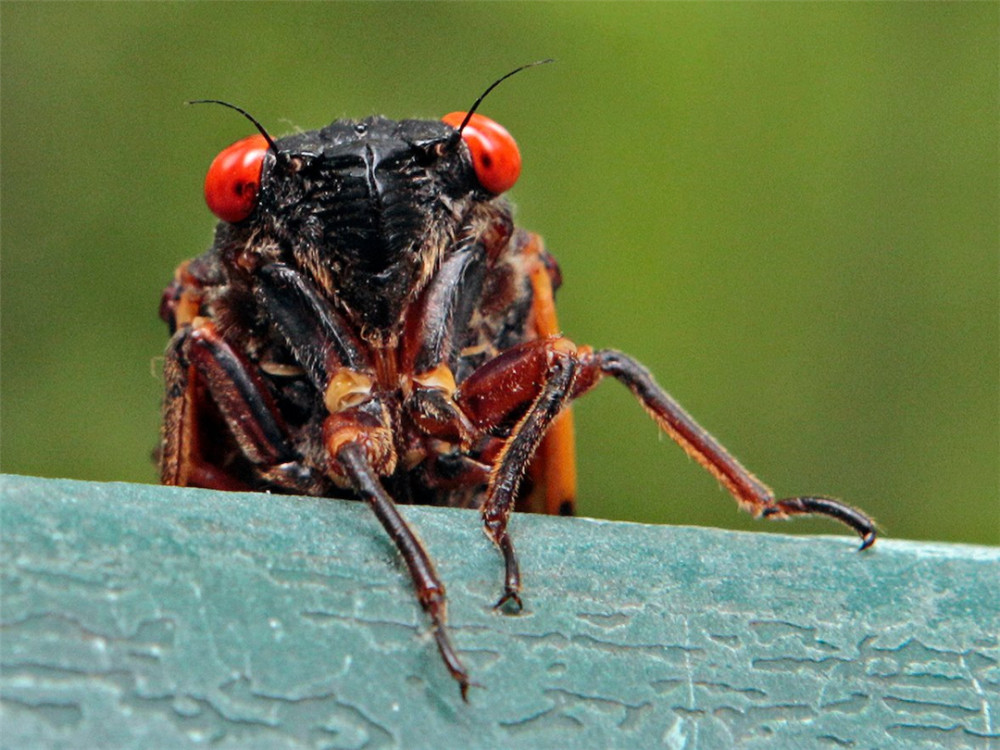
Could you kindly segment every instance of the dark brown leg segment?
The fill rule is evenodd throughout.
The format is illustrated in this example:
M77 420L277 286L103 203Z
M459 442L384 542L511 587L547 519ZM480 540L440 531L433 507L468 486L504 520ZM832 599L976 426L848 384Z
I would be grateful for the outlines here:
M875 523L861 511L833 498L812 496L775 499L773 491L748 471L714 438L706 431L671 397L656 383L646 368L623 353L613 350L602 350L592 354L586 366L617 379L628 387L663 430L693 458L714 476L734 497L741 506L757 517L772 518L785 518L792 515L813 514L831 517L852 528L862 539L861 550L871 546L877 537Z
M218 335L213 324L207 323L191 330L186 349L187 356L210 392L212 400L224 417L247 458L256 464L272 465L293 460L296 454L289 444L287 430L280 417L277 408L256 371Z
M422 607L431 620L435 639L440 653L452 677L459 683L463 699L467 701L468 689L472 683L450 640L446 626L446 604L445 589L420 541L399 513L394 503L380 483L362 445L355 443L348 443L339 448L336 458L358 494L371 508L399 550L408 568Z
M372 369L365 348L344 319L324 301L318 291L298 272L283 264L266 265L258 271L255 294L258 302L268 313L309 378L320 393L325 392L331 375L337 368L343 367L366 373Z
M501 424L513 414L522 414L513 427L491 473L483 515L485 532L502 552L505 566L504 593L496 604L497 609L509 604L518 612L522 607L519 591L521 584L518 561L507 527L522 478L547 430L572 395L578 367L578 356L575 346L566 339L553 337L523 344L510 350L483 366L460 386L457 399L476 426L487 428Z
M500 608L511 602L517 612L524 608L519 593L521 586L519 567L513 545L507 527L510 515L517 497L519 484L546 431L567 401L575 371L573 360L566 355L554 357L541 392L528 411L515 427L499 458L491 477L487 502L483 510L484 523L487 534L497 544L503 555L505 567L504 592L496 607Z
M311 469L299 462L299 456L289 442L286 426L268 390L255 369L218 334L213 323L205 320L176 334L167 352L165 371L167 393L160 461L161 481L167 485L195 486L229 491L253 489L258 480L263 480L303 494L312 494L317 479ZM235 476L206 458L206 446L202 433L204 420L221 420L232 436L233 442L253 468L243 468L243 476Z

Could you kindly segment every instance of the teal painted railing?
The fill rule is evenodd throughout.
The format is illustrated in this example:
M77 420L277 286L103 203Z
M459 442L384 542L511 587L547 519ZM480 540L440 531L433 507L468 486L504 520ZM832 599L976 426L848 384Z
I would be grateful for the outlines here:
M880 539L873 550L858 554L855 537L800 537L517 515L511 524L524 572L526 611L518 617L493 612L501 578L500 560L470 511L413 507L402 509L426 544L449 591L449 615L455 643L476 683L466 705L439 658L397 552L364 505L351 502L2 476L0 683L2 747L258 748L817 747L996 747L1000 740L1000 549Z

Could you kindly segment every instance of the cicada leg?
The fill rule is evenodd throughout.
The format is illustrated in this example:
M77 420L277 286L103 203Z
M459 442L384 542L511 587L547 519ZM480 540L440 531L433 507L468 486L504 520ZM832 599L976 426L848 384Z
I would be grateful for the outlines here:
M483 512L485 531L500 550L505 562L504 591L497 607L510 602L520 608L520 575L517 559L507 526L521 480L544 435L564 406L596 385L604 376L612 376L627 386L661 428L731 493L741 507L758 517L774 519L806 514L828 516L852 528L862 539L861 550L873 545L876 537L876 525L865 513L836 499L815 495L776 499L774 492L747 470L656 383L643 365L618 351L578 348L566 339L553 337L513 347L477 370L459 388L455 398L473 424L486 431L517 415L517 419L493 468Z

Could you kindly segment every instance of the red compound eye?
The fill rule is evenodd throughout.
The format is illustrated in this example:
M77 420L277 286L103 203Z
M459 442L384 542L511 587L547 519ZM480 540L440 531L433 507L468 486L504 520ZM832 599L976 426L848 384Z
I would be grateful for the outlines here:
M209 208L218 218L231 223L242 221L252 213L255 207L260 186L260 179L263 162L269 147L267 139L260 133L238 141L222 151L216 156L208 170L205 183L205 198Z
M510 189L516 182L519 176L521 167L521 158L516 142L506 129L494 121L480 114L473 114L461 134L472 155L474 169L480 185L486 190L495 194L500 194ZM466 112L452 112L442 118L443 122L455 128L459 127L466 116Z

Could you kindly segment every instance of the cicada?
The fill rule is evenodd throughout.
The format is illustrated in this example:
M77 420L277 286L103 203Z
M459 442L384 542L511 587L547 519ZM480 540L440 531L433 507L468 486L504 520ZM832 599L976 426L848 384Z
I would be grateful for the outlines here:
M492 84L468 111L451 112L440 120L340 119L319 130L275 138L246 111L232 104L258 131L226 148L212 161L205 183L206 202L220 220L208 252L181 264L162 298L160 314L172 333L166 355L160 470L163 484L360 499L369 505L400 551L447 668L465 697L471 682L447 631L445 590L426 551L396 507L409 502L480 509L486 533L502 554L504 574L498 606L515 613L521 606L521 575L508 524L512 511L572 515L576 488L571 403L609 376L626 386L663 431L721 483L744 509L766 519L808 514L828 515L858 532L864 549L875 541L876 529L868 515L838 500L817 495L779 499L667 394L640 363L620 351L579 346L561 333L553 300L562 276L539 236L516 225L506 194L522 169L520 152L508 130L476 111L487 94L517 69Z

